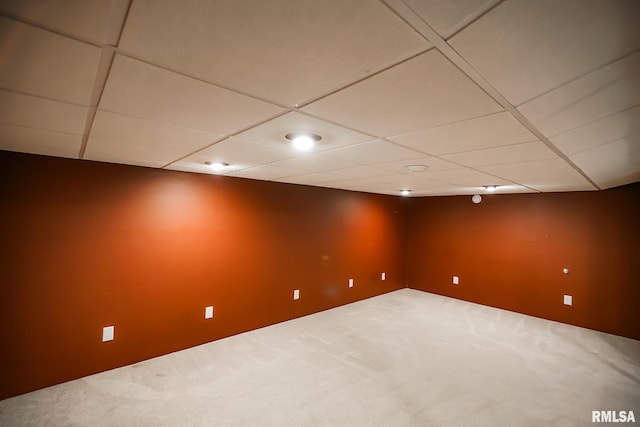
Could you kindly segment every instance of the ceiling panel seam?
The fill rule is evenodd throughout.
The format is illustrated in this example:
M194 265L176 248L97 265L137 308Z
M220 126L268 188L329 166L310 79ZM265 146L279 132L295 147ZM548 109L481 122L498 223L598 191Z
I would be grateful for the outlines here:
M109 18L104 38L105 38L105 44L114 46L118 46L128 18L131 5L131 0L112 0L109 14Z
M518 106L522 106L526 104L548 95L553 92L564 86L569 85L577 81L601 70L617 62L620 62L640 52L640 48L635 50L629 53L611 60L597 67L580 74L575 77L549 89L518 104Z
M63 37L79 42L84 43L90 45L94 47L100 48L104 45L98 41L87 38L74 34L62 31L54 27L42 24L29 19L27 19L2 12L0 12L0 16L16 22L24 24L35 28L44 31Z
M293 107L270 100L232 88L206 80L200 77L178 70L166 65L153 62L153 61L117 47L116 48L116 54L120 55L169 72L185 77L228 91L266 103L285 109L291 109Z
M107 45L102 47L102 50L100 59L96 74L88 108L82 140L78 155L78 159L83 159L85 154L90 133L94 120L99 103L105 88L108 77L115 55L115 48Z
M464 25L460 28L455 31L450 35L445 39L448 40L454 37L463 31L477 21L492 11L506 1L507 0L501 0L496 3L484 11Z
M303 108L313 103L321 100L370 79L398 66L410 61L434 49L434 47L432 46L385 67L379 70L369 74L359 79L357 79L347 84L312 99L296 105L295 108Z
M225 135L221 138L209 144L182 156L166 164L161 167L163 169L168 167L182 160L209 148L223 141L227 140L247 131L290 113L293 110L287 109L276 115L264 119L257 123L252 124L227 135Z
M443 55L482 90L499 104L549 148L584 178L595 189L601 189L591 178L541 132L514 106L476 70L426 22L402 0L384 0L389 8L433 45Z

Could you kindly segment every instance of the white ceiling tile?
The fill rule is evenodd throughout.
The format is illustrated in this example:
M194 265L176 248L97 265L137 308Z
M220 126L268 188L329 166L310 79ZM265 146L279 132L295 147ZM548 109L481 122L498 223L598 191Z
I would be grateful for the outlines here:
M238 94L228 90L120 55L116 55L100 103L101 109L156 121L227 135L238 131L282 113L284 110L271 104Z
M304 133L315 133L323 138L313 147L312 152L318 152L332 149L374 139L369 136L296 112L291 112L282 116L255 127L247 131L237 134L236 138L258 143L271 145L279 147L284 147L292 151L295 155L302 154L292 149L290 142L284 137L289 133L301 132Z
M640 133L637 133L632 136L614 141L594 148L589 150L583 151L570 157L584 172L602 188L608 188L640 181Z
M583 171L603 189L640 180L640 64L639 1L545 0L459 0L345 1L284 0L264 1L136 0L28 0L0 4L0 149L78 158L86 125L93 123L83 158L201 173L214 173L204 162L226 161L223 175L396 195L403 188L413 189L412 196L482 193L482 185L497 184L500 192L570 191L596 189L579 172ZM574 169L533 134L482 89L515 103L521 114L581 169ZM431 49L431 44L407 23L419 21L402 2L445 38L456 51ZM284 135L295 132L315 132L323 138L309 153L294 150ZM126 11L130 11L120 44L114 49ZM408 172L406 165L428 165L426 172ZM101 96L94 121L88 104ZM486 81L478 78L461 60L469 63Z
M5 14L54 29L69 34L97 42L104 42L112 4L112 0L21 0L17 1L0 1L0 12Z
M232 176L252 179L263 180L276 180L288 176L289 172L285 169L281 167L275 166L271 164L264 164L257 166L232 172L228 175Z
M441 36L446 39L471 22L501 0L449 0L445 1L439 0L405 0L405 3L412 9Z
M492 197L495 195L503 194L524 193L538 193L539 191L519 185L515 184L500 184L494 192L487 192L484 187L471 187L461 188L459 194L466 194L470 195L477 194L481 195L483 197Z
M219 171L213 169L206 165L202 163L189 162L183 161L172 163L173 164L162 166L163 169L173 170L196 173L215 175L231 175L235 176L234 173L242 170L242 165L236 164L230 165Z
M437 157L429 156L423 156L415 159L375 164L375 168L387 172L385 173L400 174L408 174L419 175L425 173L439 170L456 169L460 167L460 166ZM424 171L412 172L406 168L411 165L426 166L428 168Z
M455 194L461 187L448 183L431 179L424 175L393 174L389 175L380 176L376 179L370 179L364 178L339 181L328 183L333 187L348 189L355 189L359 191L364 191L387 194L399 195L401 190L406 189L411 189L411 196L423 194L433 195L440 194Z
M307 178L315 183L327 184L338 181L342 181L365 178L370 180L377 179L384 174L381 170L373 167L365 166L356 166L347 168L321 172L306 175Z
M442 158L457 163L467 166L482 166L518 162L551 159L558 158L557 154L554 152L541 141L534 141L506 146L465 152L447 155L443 155Z
M314 153L306 154L295 157L270 163L272 165L286 171L288 177L335 170L344 168L357 166L356 164L333 156L329 153L323 152L321 153Z
M456 169L451 169L428 172L424 174L430 179L436 180L462 187L469 187L480 188L486 185L499 185L512 184L508 181L470 168L460 168Z
M383 140L375 140L373 141L350 145L346 147L331 150L331 154L338 157L348 159L357 164L368 165L419 158L424 157L424 154L410 149L405 148Z
M80 106L22 94L0 90L0 123L11 124L20 126L52 131L79 135L83 134L88 108Z
M637 26L640 21L640 2L633 0L602 1L598 0L507 0L454 36L449 42L458 52L514 105L518 105L635 50L640 47L640 33Z
M8 124L0 124L0 150L4 150L71 158L77 158L80 148L82 140L82 136L65 133L30 128Z
M354 127L379 136L386 136L466 118L476 115L499 110L498 106L460 73L436 51L430 52L308 106L305 110L337 122L348 123Z
M527 187L542 191L573 191L596 190L591 184L571 166L559 157L555 159L539 160L535 161L476 167L479 169L488 173Z
M639 106L608 116L602 119L557 135L550 139L558 148L568 155L595 148L596 147L622 138L640 135L640 106Z
M213 143L223 137L214 134L186 128L157 123L118 114L98 110L93 123L85 153L84 159L158 167L168 163Z
M83 105L88 105L101 53L99 48L27 25L0 16L0 65L0 87L25 93Z
M204 2L196 0L184 0L177 8L174 0L137 0L132 3L120 44L121 48L196 77L266 99L293 106L334 90L422 51L431 46L380 2L365 0L348 1L334 0L319 2L315 0L278 0L266 2L261 0Z
M213 163L218 162L226 163L230 166L224 168L221 174L229 174L242 169L245 169L291 157L291 152L283 148L254 143L232 138L228 138L183 159L168 167L171 169L187 167L190 170L205 173L213 173L210 168L204 162L209 162Z
M510 114L506 112L489 115L400 135L393 136L388 139L409 147L419 150L425 153L437 155L489 148L536 140L536 137Z
M292 176L287 176L276 180L279 182L306 185L320 185L321 181L322 181L321 176L323 174L317 173L300 175Z
M579 127L628 108L640 104L640 51L592 72L526 103L518 108L531 122L547 136L553 136L565 131Z
M432 50L424 54L304 107L303 110L332 121L381 137L400 134L499 111L501 107L437 51Z

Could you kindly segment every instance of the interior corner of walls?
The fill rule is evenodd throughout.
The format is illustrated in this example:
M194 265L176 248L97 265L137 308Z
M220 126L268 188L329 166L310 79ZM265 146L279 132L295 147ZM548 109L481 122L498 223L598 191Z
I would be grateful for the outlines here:
M637 187L615 191L492 195L496 203L487 204L481 212L465 198L443 198L413 199L408 222L407 251L405 264L408 286L426 291L623 336L639 339L640 330L634 330L632 325L640 324L640 312L631 302L637 300L630 284L637 282L633 272L640 230L636 219L639 205ZM561 302L564 293L576 294L576 303L570 308ZM572 263L572 276L562 275L562 266L554 267L555 262ZM583 306L586 301L601 301L601 308ZM460 276L460 284L453 285L450 278L455 275ZM456 260L456 267L452 269L452 260ZM615 312L606 307L618 307Z

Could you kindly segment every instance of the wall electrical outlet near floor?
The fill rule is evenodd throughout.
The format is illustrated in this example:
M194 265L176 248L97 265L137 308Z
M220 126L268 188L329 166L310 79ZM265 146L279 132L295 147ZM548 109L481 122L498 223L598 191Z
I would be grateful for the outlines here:
M570 295L564 295L564 304L570 306L572 305L572 296Z
M349 288L352 288L354 286L354 282L353 278L351 278L348 280L348 284Z
M114 340L114 326L105 326L107 327L103 327L102 336L102 342L105 342Z
M454 285L458 285L459 283L459 277L454 275L453 278L453 283Z
M297 289L293 291L293 298L294 300L298 300L300 297L300 291Z
M205 319L209 319L213 318L214 313L213 308L213 306L209 306L205 307Z

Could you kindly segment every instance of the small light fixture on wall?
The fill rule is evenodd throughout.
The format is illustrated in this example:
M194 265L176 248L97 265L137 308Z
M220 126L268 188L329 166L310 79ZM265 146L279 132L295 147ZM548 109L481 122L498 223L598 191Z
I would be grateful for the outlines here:
M472 196L472 202L475 204L477 204L481 202L482 200L482 196L478 194Z
M205 166L206 165L214 171L219 172L226 168L226 167L230 165L228 163L220 162L208 162L209 161L205 162Z
M299 133L296 132L285 135L285 138L290 141L295 148L302 151L307 151L311 149L316 143L322 139L319 135L312 133L307 133L301 132Z

